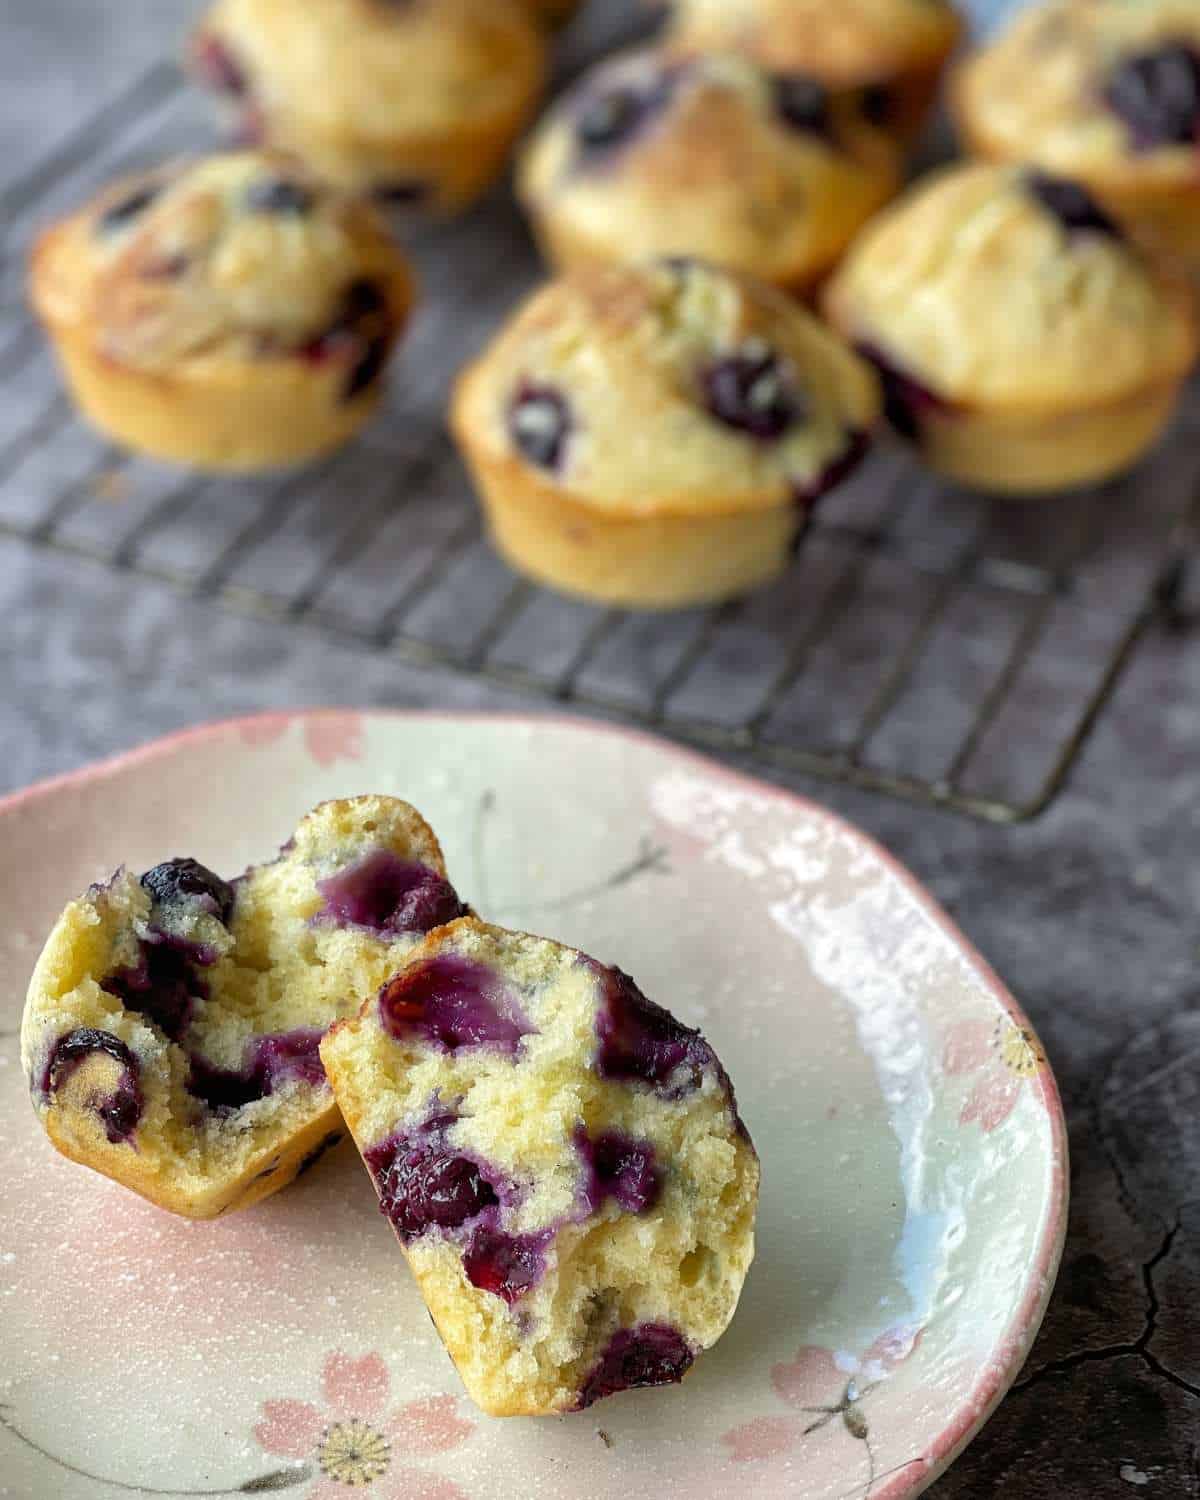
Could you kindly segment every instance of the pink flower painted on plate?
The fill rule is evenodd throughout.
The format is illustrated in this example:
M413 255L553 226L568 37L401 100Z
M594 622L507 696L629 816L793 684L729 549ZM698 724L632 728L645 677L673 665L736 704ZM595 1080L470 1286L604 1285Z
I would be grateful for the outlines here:
M327 1408L292 1398L263 1402L263 1417L254 1433L265 1452L294 1461L309 1461L315 1480L306 1493L308 1500L347 1500L347 1487L363 1491L365 1500L467 1500L461 1487L429 1470L397 1465L396 1456L427 1457L460 1447L474 1431L474 1423L458 1415L458 1398L448 1394L405 1403L388 1413L390 1378L385 1363L376 1352L357 1359L335 1351L325 1361L322 1383Z
M837 1417L852 1438L865 1442L869 1429L860 1404L867 1394L917 1350L924 1330L910 1325L897 1325L884 1331L861 1355L837 1354L823 1346L801 1345L794 1360L773 1365L770 1378L777 1396L799 1415L760 1417L726 1431L722 1438L734 1463L749 1463L770 1460L790 1452L801 1439L828 1427Z
M355 713L331 713L304 719L304 743L309 754L319 767L328 768L341 760L360 761L364 753L364 735L362 715ZM286 734L293 721L304 716L282 712L264 715L239 725L237 731L242 744L254 748L262 748L278 743Z
M1045 1058L1032 1034L1006 1016L996 1023L982 1019L958 1022L947 1031L943 1047L942 1062L945 1075L952 1077L978 1074L966 1098L960 1116L962 1126L976 1121L986 1134L995 1130L1007 1120L1015 1108L1026 1080L1036 1075L1045 1064Z
M340 760L361 761L364 751L362 715L347 713L311 719L306 723L305 740L310 754L319 766L326 768Z

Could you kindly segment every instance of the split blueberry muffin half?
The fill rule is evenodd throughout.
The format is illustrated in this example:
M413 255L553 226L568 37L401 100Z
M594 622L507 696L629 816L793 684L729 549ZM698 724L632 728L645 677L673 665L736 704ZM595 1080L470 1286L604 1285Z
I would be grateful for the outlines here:
M775 71L807 73L834 90L859 90L865 107L878 125L909 137L923 124L935 99L943 69L963 33L962 18L949 0L778 0L671 0L670 44L680 50L742 50Z
M31 979L22 1028L22 1060L36 1112L56 1149L176 1213L203 1219L249 1205L277 1191L342 1134L342 1122L317 1052L322 1035L334 1019L351 1014L405 961L427 932L465 912L450 884L436 837L413 808L392 798L366 797L321 805L304 819L277 859L228 882L192 859L170 859L138 877L123 870L67 905L49 937Z
M378 404L386 364L409 313L413 292L407 264L373 205L322 184L296 160L271 152L241 152L172 165L114 184L85 207L42 234L34 250L31 277L32 300L55 345L70 388L83 412L107 437L157 457L217 470L248 470L303 461L344 442L363 426Z
M334 1026L320 1047L327 1074L430 1312L473 1400L493 1415L535 1415L578 1410L618 1391L679 1381L729 1325L751 1262L760 1168L726 1074L705 1039L643 996L631 978L558 943L489 926L469 917L432 934L357 1016Z
M528 0L215 0L192 39L188 58L194 75L213 92L240 139L295 150L333 182L393 204L453 213L467 206L495 180L543 90L546 41Z
M1004 32L961 67L951 95L960 132L973 153L997 160L1030 162L1084 183L1108 212L1157 251L1179 257L1193 272L1200 267L1200 6L1191 0L1053 0L1024 9Z
M870 368L786 295L752 280L692 260L576 270L537 291L459 382L451 409L454 432L477 479L497 545L515 566L560 589L615 604L668 609L731 597L772 579L785 567L813 503L857 464L879 410L878 386Z
M601 63L559 101L533 136L520 168L519 191L547 255L563 267L681 254L736 268L795 292L807 290L828 271L869 216L894 195L900 183L900 157L892 139L868 119L858 95L833 93L812 74L771 72L749 57L727 54L679 58L661 50L641 50Z
M919 184L866 230L828 287L827 306L835 327L877 365L883 379L891 424L935 470L964 483L1008 494L1038 494L1106 479L1127 469L1160 437L1198 350L1195 310L1186 285L1163 272L1134 245L1082 185L1035 168L960 165Z

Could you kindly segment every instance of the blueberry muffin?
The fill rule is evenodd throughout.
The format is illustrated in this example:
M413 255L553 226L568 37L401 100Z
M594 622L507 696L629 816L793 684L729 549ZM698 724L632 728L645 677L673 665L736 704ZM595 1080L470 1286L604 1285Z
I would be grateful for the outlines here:
M416 948L425 933L465 911L448 882L438 840L412 807L389 798L365 797L325 804L304 819L278 858L228 883L193 859L170 859L138 877L123 870L68 905L50 934L31 980L22 1028L22 1060L36 1112L56 1149L175 1213L202 1219L247 1206L284 1187L343 1131L317 1048L331 1021L353 1013Z
M963 139L975 154L1002 161L1027 161L1084 183L1107 211L1156 250L1178 256L1191 270L1200 269L1200 10L1195 0L1055 0L1019 14L1006 32L961 68L952 91L954 112Z
M677 607L734 596L771 579L784 568L810 508L861 456L879 407L878 385L866 366L785 295L744 277L694 261L579 270L547 285L533 296L459 382L453 401L452 426L481 491L497 545L514 566L559 589L615 604L649 608Z
M562 945L465 919L433 933L355 1020L336 1024L320 1048L329 1080L437 1327L474 1401L492 1415L538 1415L580 1410L620 1390L679 1381L731 1320L753 1255L759 1163L739 1115L728 1077L705 1039L644 997L630 978Z
M235 0L216 0L190 43L192 73L215 93L239 137L295 150L331 181L352 190L372 192L391 203L453 213L466 206L494 182L541 92L545 65L543 33L523 0Z
M834 90L859 89L874 120L906 136L920 128L936 96L942 72L963 31L961 18L948 0L770 0L673 0L670 42L678 50L740 50L755 56L774 72L810 74Z
M881 370L892 426L919 445L930 465L953 479L999 492L1034 493L1103 480L1131 466L1164 431L1198 347L1193 305L1185 286L1157 269L1079 184L1032 168L974 164L951 169L916 187L866 231L829 286L827 304L833 324Z
M804 291L827 272L865 221L899 186L899 155L888 137L866 119L856 96L831 94L812 76L771 74L749 58L728 54L678 59L663 51L641 50L604 63L585 76L550 113L527 147L519 173L519 191L548 257L562 267L634 260L661 255L692 255L743 270L789 290Z
M339 445L363 426L378 403L385 366L409 311L413 288L406 264L373 206L320 184L299 163L274 153L244 152L173 165L112 185L90 204L45 232L35 246L31 276L32 301L55 344L69 386L82 411L106 436L157 457L217 470L246 470L298 462Z

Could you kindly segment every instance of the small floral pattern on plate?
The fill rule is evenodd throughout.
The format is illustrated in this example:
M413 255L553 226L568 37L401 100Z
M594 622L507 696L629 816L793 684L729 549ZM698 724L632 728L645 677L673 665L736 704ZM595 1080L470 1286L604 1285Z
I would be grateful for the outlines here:
M540 1500L626 1500L631 1492L694 1500L737 1493L742 1500L899 1500L925 1489L980 1427L1015 1377L1044 1311L1061 1249L1066 1207L1065 1135L1057 1093L1044 1053L1019 1007L924 892L874 843L822 809L645 736L568 720L326 712L270 715L196 730L0 802L0 884L11 895L0 942L0 1159L9 1211L0 1230L0 1483L23 1500L284 1493L308 1500L501 1500L535 1490ZM470 1406L428 1320L353 1151L332 1151L296 1186L248 1213L204 1225L174 1219L56 1156L33 1122L16 1054L23 989L42 937L65 900L122 861L135 868L184 851L230 874L268 852L313 803L369 789L409 797L438 829L457 888L484 916L571 942L633 973L647 993L706 1031L729 1068L765 1166L758 1255L732 1328L680 1387L621 1396L586 1414L550 1422L488 1420Z

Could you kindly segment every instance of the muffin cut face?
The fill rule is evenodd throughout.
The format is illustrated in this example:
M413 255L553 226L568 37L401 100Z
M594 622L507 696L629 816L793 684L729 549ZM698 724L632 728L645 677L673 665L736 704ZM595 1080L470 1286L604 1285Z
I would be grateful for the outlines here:
M448 210L460 209L493 180L541 91L546 54L536 6L522 0L313 0L299 7L291 0L216 0L190 43L189 60L193 73L218 98L238 137L298 151L330 180L392 203Z
M373 207L319 183L301 163L275 152L242 152L171 165L113 185L85 208L45 233L33 253L32 292L36 308L53 337L84 412L112 436L163 457L234 469L295 460L340 442L365 421L378 399L383 371L411 306L412 284L407 265Z
M465 919L433 934L355 1019L335 1026L321 1045L329 1079L437 1326L473 1400L495 1416L576 1411L622 1389L678 1381L729 1324L752 1256L759 1167L724 1071L705 1040L646 999L628 977L561 945Z
M914 190L867 232L830 285L826 302L835 325L874 362L882 375L891 424L955 477L990 487L1032 491L1097 480L1128 466L1162 430L1197 348L1194 308L1186 289L1147 260L1082 184L1035 169L974 165L950 169Z
M259 1200L286 1185L311 1158L341 1136L341 1122L320 1061L317 1045L332 1020L352 1012L432 929L465 911L449 883L435 836L411 807L393 799L368 797L320 806L303 821L278 858L229 883L193 859L170 859L137 878L123 870L67 907L50 936L31 980L22 1031L22 1057L36 1111L57 1149L177 1213L206 1218Z
M549 256L561 265L592 264L669 255L689 255L737 268L793 290L804 289L827 270L865 220L896 191L899 181L899 154L890 138L870 120L859 96L830 93L817 78L801 73L772 74L748 58L725 54L678 58L663 50L628 53L591 71L556 105L533 138L521 165L519 189Z

